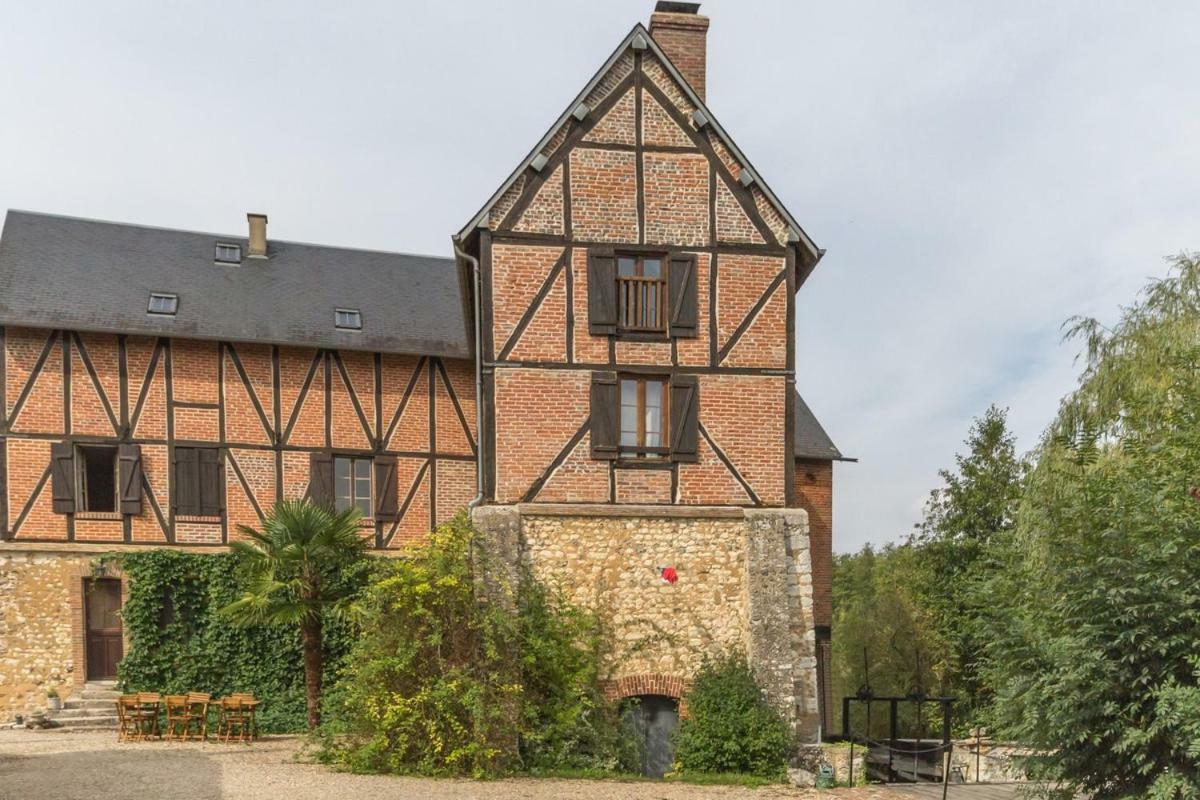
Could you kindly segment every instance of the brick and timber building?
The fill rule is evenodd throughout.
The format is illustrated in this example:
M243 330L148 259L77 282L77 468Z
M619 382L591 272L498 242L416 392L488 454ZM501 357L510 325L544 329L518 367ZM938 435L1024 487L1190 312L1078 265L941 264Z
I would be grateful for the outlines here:
M88 628L87 589L120 576L95 573L99 555L131 548L172 547L219 551L281 498L308 497L363 510L363 533L380 552L398 553L468 505L483 536L510 567L524 563L606 617L615 637L608 679L613 696L645 696L678 704L703 657L735 649L747 654L766 690L803 738L814 739L822 722L830 609L832 462L842 458L796 391L795 295L823 255L754 169L704 102L707 20L690 3L659 3L649 27L635 26L511 176L453 238L453 258L421 257L273 241L264 215L251 214L245 236L214 235L9 211L0 241L0 445L0 717L29 709L34 691L110 676L121 653L119 626Z

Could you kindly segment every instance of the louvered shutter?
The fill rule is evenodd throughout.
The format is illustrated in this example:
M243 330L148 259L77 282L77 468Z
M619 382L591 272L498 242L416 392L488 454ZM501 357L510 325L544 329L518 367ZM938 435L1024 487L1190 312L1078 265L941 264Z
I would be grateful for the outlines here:
M66 442L52 443L51 452L52 505L54 513L67 514L75 512L75 482L74 449L73 444Z
M670 419L671 437L669 443L671 459L675 461L694 462L698 460L699 415L699 390L697 377L693 375L677 375L670 382Z
M374 516L377 521L394 521L397 517L399 510L397 476L397 461L395 456L381 455L374 458L375 493Z
M221 451L214 448L198 448L198 498L199 514L205 516L217 516L221 514L223 494L222 490L222 466Z
M142 480L143 470L139 444L121 444L118 449L118 470L120 513L125 514L138 515L142 513Z
M200 514L199 481L199 454L196 448L186 447L176 447L174 451L174 462L173 467L174 477L173 494L176 515L195 516Z
M696 258L693 254L680 254L670 256L669 263L668 288L670 315L670 335L676 337L693 338L698 336L698 314Z
M616 374L611 372L592 372L590 403L590 437L592 457L598 459L613 460L617 458L619 433L619 406L618 383Z
M312 453L310 459L310 476L308 497L315 503L332 507L334 503L334 497L333 456L328 453Z
M588 310L589 332L594 335L610 335L617 333L617 306L616 259L611 248L593 248L588 254Z

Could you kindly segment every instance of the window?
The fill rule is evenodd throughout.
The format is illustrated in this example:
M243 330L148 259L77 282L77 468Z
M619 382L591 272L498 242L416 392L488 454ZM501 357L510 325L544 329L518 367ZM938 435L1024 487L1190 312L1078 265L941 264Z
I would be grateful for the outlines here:
M117 448L112 446L81 446L76 447L76 494L78 510L85 512L111 513L117 510Z
M606 245L589 248L587 276L588 332L595 336L611 336L660 340L667 337L695 338L699 336L697 269L696 253L616 253Z
M358 330L362 330L362 321L361 312L356 309L340 309L335 309L335 327L339 329Z
M664 269L664 259L657 255L617 255L617 276L618 330L633 332L666 332L666 291L667 285Z
M221 457L219 449L200 447L176 447L174 453L174 497L176 514L188 516L220 516L222 509L222 492Z
M661 457L669 452L666 434L667 384L666 379L622 376L619 384L620 408L620 431L619 444L621 457Z
M214 257L216 262L230 264L241 264L241 245L228 243L217 243L215 246L215 253Z
M178 296L174 294L152 292L149 298L148 313L160 315L175 315L178 307Z
M373 517L371 474L372 459L334 456L335 508L339 513L357 505L364 519Z

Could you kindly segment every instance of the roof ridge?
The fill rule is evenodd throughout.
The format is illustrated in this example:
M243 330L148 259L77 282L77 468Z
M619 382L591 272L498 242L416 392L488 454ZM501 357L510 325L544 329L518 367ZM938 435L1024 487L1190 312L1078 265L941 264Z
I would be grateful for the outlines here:
M6 213L97 224L115 227L212 237L218 239L237 241L245 241L247 236L137 223L123 222L83 216L10 208ZM359 253L369 253L433 259L452 263L456 260L452 257L396 250L386 250L374 248L365 248L326 244L286 239L269 238L269 242Z

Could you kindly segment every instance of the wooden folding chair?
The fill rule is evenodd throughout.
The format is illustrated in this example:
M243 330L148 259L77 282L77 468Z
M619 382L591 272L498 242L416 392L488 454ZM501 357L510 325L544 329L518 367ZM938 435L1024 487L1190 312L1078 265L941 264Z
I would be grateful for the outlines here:
M169 695L164 698L166 717L166 738L171 741L176 739L186 741L188 729L188 701L186 695Z
M116 704L119 727L118 728L118 742L140 739L140 734L137 723L137 694L127 694L121 696L116 700Z
M161 697L160 693L150 692L141 692L136 695L136 721L141 733L139 738L143 739L148 736L161 737L161 733L159 716Z
M253 708L250 702L241 697L231 695L218 701L219 719L218 736L219 740L226 743L235 738L240 742L248 742L253 732Z
M261 704L260 700L256 699L252 693L236 693L231 696L241 701L246 705L246 709L249 716L251 738L257 739L258 735L256 715L257 709Z
M211 700L211 695L207 693L189 692L186 696L186 720L184 738L185 742L194 728L202 741L207 741L207 729L209 705Z

